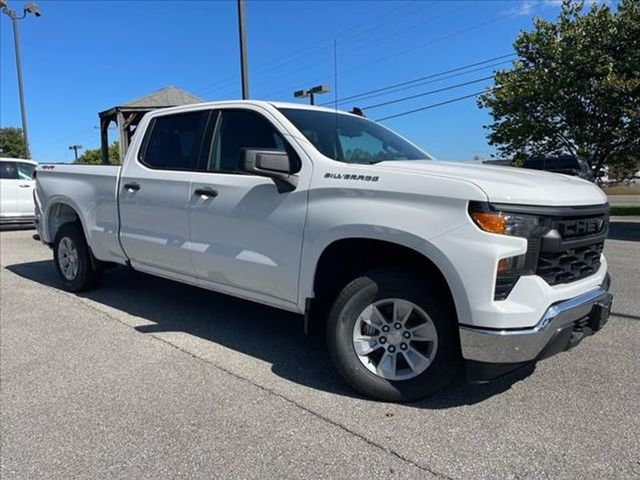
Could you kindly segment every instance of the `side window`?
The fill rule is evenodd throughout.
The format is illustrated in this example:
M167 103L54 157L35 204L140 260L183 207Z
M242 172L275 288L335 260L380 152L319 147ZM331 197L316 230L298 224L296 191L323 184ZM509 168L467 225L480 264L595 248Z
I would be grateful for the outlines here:
M154 119L144 149L144 153L140 160L144 164L152 168L175 170L196 170L204 130L209 115L209 111L198 111L181 114L161 116Z
M544 170L544 159L540 158L532 158L534 159L529 159L524 162L524 168L535 169L540 170Z
M33 172L35 168L35 165L27 163L21 162L17 162L17 175L20 180L33 180Z
M15 162L0 162L0 179L18 179L16 164Z
M241 149L246 148L259 148L285 150L296 162L298 157L274 126L263 116L255 112L247 110L222 110L216 135L212 147L207 169L216 172L237 172Z

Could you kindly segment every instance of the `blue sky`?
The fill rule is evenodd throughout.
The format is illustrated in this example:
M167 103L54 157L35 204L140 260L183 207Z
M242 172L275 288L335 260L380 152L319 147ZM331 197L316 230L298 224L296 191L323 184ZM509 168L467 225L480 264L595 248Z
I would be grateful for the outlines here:
M71 161L74 155L67 147L75 143L91 149L99 146L98 112L171 84L207 100L240 98L236 1L75 1L39 0L42 18L29 17L20 23L28 123L33 158L40 161ZM323 83L334 89L333 39L337 42L338 98L344 97L511 53L513 40L521 29L531 29L533 16L555 18L559 8L557 0L436 1L247 1L246 12L251 98L293 101L292 91ZM443 160L466 160L492 153L483 126L491 121L488 112L477 109L474 98L386 121L388 125ZM20 126L12 32L8 18L0 16L0 126ZM490 80L366 111L370 118L379 118L480 91L491 84ZM373 98L354 101L355 106L367 106L489 76L491 68ZM333 100L334 92L318 97L318 103ZM23 1L8 0L13 9L22 10ZM353 105L348 102L340 107L350 109Z

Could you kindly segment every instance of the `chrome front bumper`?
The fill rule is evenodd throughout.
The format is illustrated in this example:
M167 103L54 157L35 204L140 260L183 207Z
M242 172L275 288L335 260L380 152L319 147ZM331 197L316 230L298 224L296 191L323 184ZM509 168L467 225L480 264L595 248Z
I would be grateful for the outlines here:
M613 297L608 291L608 280L602 286L576 297L552 305L534 327L522 329L506 329L498 330L483 328L477 328L461 325L459 330L462 354L464 360L494 364L513 364L529 362L548 356L547 350L552 350L552 354L566 349L572 346L572 337L579 333L576 343L587 335L576 327L584 325L592 333L606 323ZM564 344L550 348L551 344L556 343L561 333Z

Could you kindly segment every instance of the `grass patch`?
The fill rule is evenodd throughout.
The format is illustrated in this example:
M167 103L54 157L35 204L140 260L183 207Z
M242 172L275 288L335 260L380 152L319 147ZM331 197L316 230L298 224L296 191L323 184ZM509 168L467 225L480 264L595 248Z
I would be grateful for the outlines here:
M614 216L640 216L640 206L610 206L610 214Z
M640 186L636 185L619 185L621 186L616 186L604 188L603 191L608 195L640 195Z

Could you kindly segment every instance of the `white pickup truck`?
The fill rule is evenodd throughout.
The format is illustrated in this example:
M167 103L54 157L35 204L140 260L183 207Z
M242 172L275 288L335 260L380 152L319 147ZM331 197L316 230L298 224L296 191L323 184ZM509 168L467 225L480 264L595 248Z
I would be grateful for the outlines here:
M306 329L324 327L330 356L345 381L367 396L390 401L411 401L441 389L462 365L471 381L485 381L571 347L606 324L612 301L603 246L608 230L608 206L604 192L589 182L569 176L511 168L439 162L389 129L359 116L318 107L259 101L235 101L184 106L147 113L137 130L122 166L42 165L36 169L36 224L43 242L53 247L55 265L66 289L74 292L96 287L105 268L118 264L155 275L303 314Z

